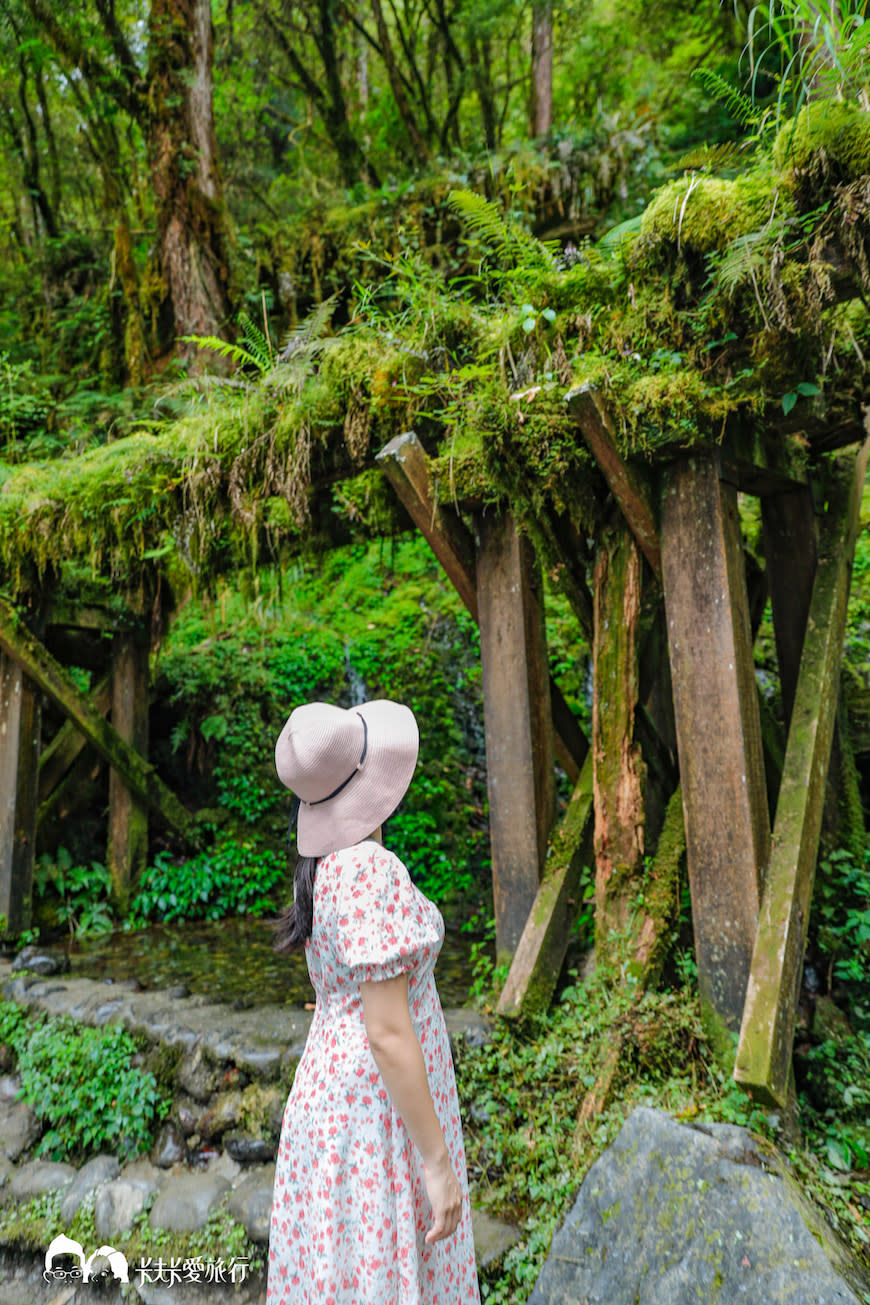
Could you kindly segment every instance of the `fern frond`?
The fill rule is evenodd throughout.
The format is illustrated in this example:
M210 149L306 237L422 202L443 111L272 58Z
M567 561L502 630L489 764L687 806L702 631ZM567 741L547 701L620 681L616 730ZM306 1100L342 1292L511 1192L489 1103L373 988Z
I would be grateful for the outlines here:
M498 251L503 251L512 243L512 234L497 205L483 196L468 190L451 190L447 197L448 205L470 231L481 236Z
M691 150L680 158L674 165L674 170L678 172L707 170L711 172L716 172L740 167L745 162L750 143L744 141L740 142L730 141L711 146L703 145Z
M259 360L244 347L215 336L205 336L189 335L180 337L182 341L196 344L199 348L207 348L217 353L221 356L232 360L239 366L251 365L258 370L262 370Z
M495 203L476 193L468 190L452 190L447 197L448 205L468 229L481 237L499 257L512 259L518 268L527 267L554 266L560 251L558 241L541 241L517 224L504 217Z
M734 121L744 126L759 126L762 115L749 96L745 95L716 72L708 68L701 67L693 71L692 76L701 83L706 92L714 99L723 103L727 113Z
M241 313L239 317L239 324L245 345L249 354L254 360L258 370L262 372L272 366L274 360L271 345L263 330L245 313Z

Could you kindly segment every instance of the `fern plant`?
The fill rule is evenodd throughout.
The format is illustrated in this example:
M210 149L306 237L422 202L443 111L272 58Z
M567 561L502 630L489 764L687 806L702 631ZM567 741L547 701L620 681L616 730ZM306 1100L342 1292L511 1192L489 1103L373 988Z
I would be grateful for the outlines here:
M559 241L541 241L516 222L504 216L496 204L469 190L452 190L447 197L448 205L463 223L467 230L478 236L500 265L509 264L516 270L553 270L557 267L560 250Z
M299 324L290 330L279 350L273 346L265 313L263 330L244 312L239 315L237 326L242 342L230 342L214 336L184 336L183 340L212 351L236 364L237 369L244 369L254 373L254 381L278 390L299 389L310 372L315 359L330 343L332 337L327 336L337 296L332 296L321 303Z

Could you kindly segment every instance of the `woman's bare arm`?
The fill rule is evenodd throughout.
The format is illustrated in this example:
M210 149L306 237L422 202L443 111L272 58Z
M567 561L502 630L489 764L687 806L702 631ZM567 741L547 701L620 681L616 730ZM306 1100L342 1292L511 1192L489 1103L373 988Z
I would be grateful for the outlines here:
M441 1127L433 1103L421 1047L411 1020L408 998L407 975L403 974L391 979L361 983L360 989L367 1034L372 1053L391 1098L423 1160L427 1192L434 1215L433 1227L425 1234L428 1245L454 1233L461 1216L462 1202L461 1188L452 1167Z

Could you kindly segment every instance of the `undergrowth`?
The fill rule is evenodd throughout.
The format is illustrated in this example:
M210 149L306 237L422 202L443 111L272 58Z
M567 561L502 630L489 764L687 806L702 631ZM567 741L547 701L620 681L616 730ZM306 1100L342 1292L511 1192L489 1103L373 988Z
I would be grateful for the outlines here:
M0 1045L7 1044L14 1051L21 1080L20 1097L29 1104L43 1124L43 1133L33 1151L36 1156L79 1163L106 1148L124 1159L146 1149L152 1144L154 1127L167 1114L170 1104L152 1073L132 1063L140 1048L124 1026L112 1023L104 1028L82 1027L69 1017L32 1016L13 1001L0 1003Z
M566 1214L589 1167L614 1140L631 1110L638 1104L662 1109L681 1122L716 1121L742 1125L778 1143L785 1151L794 1174L828 1220L870 1269L865 1205L870 1201L870 1184L865 1173L836 1171L825 1160L826 1135L817 1118L801 1104L802 1144L786 1143L776 1118L758 1110L719 1066L702 1023L697 993L684 986L638 996L600 974L568 985L546 1015L520 1024L499 1020L485 1047L461 1046L456 1067L473 1203L515 1224L522 1237L495 1268L481 1276L484 1302L523 1305L537 1278L556 1228ZM619 1037L625 1048L606 1108L587 1126L578 1126L578 1115L586 1092L594 1086L609 1045Z

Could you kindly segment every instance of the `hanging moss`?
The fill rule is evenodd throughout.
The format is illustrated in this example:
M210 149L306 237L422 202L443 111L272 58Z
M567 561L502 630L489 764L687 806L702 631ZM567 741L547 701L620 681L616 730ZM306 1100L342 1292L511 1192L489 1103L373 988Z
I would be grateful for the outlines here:
M501 253L477 242L481 271L455 285L421 248L415 232L440 223L439 242L456 219L443 205L451 178L430 179L405 196L401 229L383 227L384 213L396 214L395 198L381 194L352 209L325 211L294 249L322 282L338 277L344 287L361 258L379 282L379 298L366 309L368 321L308 342L271 373L198 395L178 420L66 460L0 466L0 582L13 592L72 562L95 574L135 585L147 574L185 575L206 586L221 569L281 555L334 524L364 533L395 525L369 479L327 489L367 471L374 453L396 435L413 428L432 456L440 495L483 503L506 497L548 564L550 541L567 521L586 539L598 531L604 485L562 398L576 384L593 383L605 396L622 456L649 459L720 440L733 413L771 425L793 410L792 422L856 426L870 341L870 315L855 293L855 277L870 288L870 127L870 116L837 104L802 114L745 175L731 180L694 175L666 184L647 207L637 234L598 249L587 243L562 260L510 223ZM806 185L827 188L828 200L798 222ZM343 222L347 264L330 263L329 243ZM833 247L852 280L831 262ZM486 215L498 238L497 210Z

